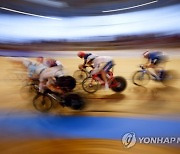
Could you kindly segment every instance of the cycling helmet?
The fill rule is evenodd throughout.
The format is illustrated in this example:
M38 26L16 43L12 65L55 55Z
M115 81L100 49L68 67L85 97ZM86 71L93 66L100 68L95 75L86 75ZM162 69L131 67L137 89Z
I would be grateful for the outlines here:
M38 56L36 60L38 61L36 62L43 63L44 57L40 56L39 57Z
M46 64L48 67L52 67L57 66L56 61L55 59L49 58L46 60Z
M77 57L83 58L85 56L85 52L83 51L79 51L77 55L79 56Z
M98 56L93 54L89 56L88 55L87 62L87 63L91 62Z
M146 57L149 55L149 51L147 51L143 53L143 56Z

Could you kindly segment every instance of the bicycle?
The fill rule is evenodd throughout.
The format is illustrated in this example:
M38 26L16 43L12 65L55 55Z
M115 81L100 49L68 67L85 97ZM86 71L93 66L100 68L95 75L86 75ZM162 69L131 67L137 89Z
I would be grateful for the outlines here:
M105 84L106 83L102 82L101 74L94 74L96 75L92 75L92 77L88 77L83 80L82 84L83 90L89 93L94 93L98 90L100 86L104 86ZM123 92L121 91L125 90L126 86L127 86L127 82L126 82L125 78L124 78L120 76L115 76L114 78L113 73L112 71L108 71L107 73L107 77L109 86L109 88L115 92Z
M153 73L147 69L144 65L140 65L140 70L136 71L133 75L132 80L135 85L140 86L144 86L148 84L150 80L152 80L163 83L164 85L168 85L170 81L173 81L171 80L175 79L175 75L172 70L162 70L160 71L156 74Z
M62 94L56 93L49 90L49 89L42 93L39 92L39 81L35 79L31 80L29 84L25 85L28 86L30 91L28 92L35 92L35 95L33 99L33 106L39 111L43 112L47 112L51 109L53 105L53 101L54 101L59 104L63 107L67 107L72 109L75 110L79 110L83 109L85 105L84 101L81 97L80 95L71 92L75 87L75 82L76 82L74 78L70 76L63 76L62 78L62 82L60 86L64 93Z
M79 110L83 109L84 105L84 101L83 100L80 96L80 95L73 93L62 95L58 94L60 93L55 93L51 91L46 91L46 92L42 94L43 93L37 93L37 94L33 99L33 105L38 111L45 112L49 111L52 108L53 104L53 100L54 101L63 107L68 107L74 110Z
M88 77L90 73L92 70L93 66L89 66L85 65L83 68L83 69L76 70L73 74L73 77L77 80L75 81L79 84L82 83L83 80Z

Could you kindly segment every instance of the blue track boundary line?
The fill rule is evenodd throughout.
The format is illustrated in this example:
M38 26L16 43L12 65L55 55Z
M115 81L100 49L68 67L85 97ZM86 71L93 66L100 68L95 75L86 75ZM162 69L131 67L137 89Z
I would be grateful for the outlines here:
M146 118L136 118L102 117L94 117L86 116L88 117L76 116L51 116L47 115L29 116L21 116L11 115L9 116L0 116L0 137L5 138L8 136L12 138L20 138L18 137L25 138L33 137L40 138L87 138L110 139L121 139L124 134L128 132L135 132L138 137L148 136L155 137L180 137L180 119L168 119Z

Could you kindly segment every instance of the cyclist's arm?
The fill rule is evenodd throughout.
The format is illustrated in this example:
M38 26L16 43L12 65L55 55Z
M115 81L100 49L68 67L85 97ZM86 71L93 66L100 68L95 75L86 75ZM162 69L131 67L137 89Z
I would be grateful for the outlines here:
M48 82L46 83L46 87L50 90L54 92L60 93L64 93L63 92L60 87L59 87L54 84L54 80L52 79L48 79Z
M151 60L149 58L146 63L145 62L144 67L148 68L151 67Z
M83 62L82 67L85 67L87 64L87 59L84 59L84 64Z
M46 87L52 91L52 92L56 92L62 94L63 92L60 87L53 85L48 85L48 87Z

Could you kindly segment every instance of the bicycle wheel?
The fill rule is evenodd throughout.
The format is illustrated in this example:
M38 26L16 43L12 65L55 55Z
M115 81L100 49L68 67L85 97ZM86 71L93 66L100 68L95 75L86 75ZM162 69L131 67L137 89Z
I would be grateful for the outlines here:
M51 98L50 98L47 96L39 93L34 97L33 101L33 105L38 111L45 112L49 111L52 107L53 104Z
M82 83L82 82L86 77L87 79L87 75L88 76L86 72L81 70L76 70L73 75L73 76L76 80L77 83Z
M173 86L177 84L178 76L175 72L176 71L170 70L166 71L164 71L162 75L162 79L161 82L166 86Z
M126 80L125 79L125 78L118 76L117 77L113 77L115 78L113 79L110 86L112 90L116 92L120 92L124 90L126 88L127 84Z
M76 87L76 81L74 77L70 76L64 76L60 77L56 77L56 84L60 86L58 87L61 87L62 90L66 92L70 92L72 90Z
M90 77L89 77L85 79L84 79L82 83L82 86L84 90L85 91L89 93L93 93L97 91L99 87L99 85L98 81L95 80Z
M64 98L64 105L67 107L69 107L74 110L82 110L84 108L85 104L83 100L80 95L76 94L67 94Z
M145 86L147 83L148 85L148 83L150 79L150 78L149 74L145 73L141 71L136 71L138 72L135 72L132 78L133 83L136 85L141 86Z

